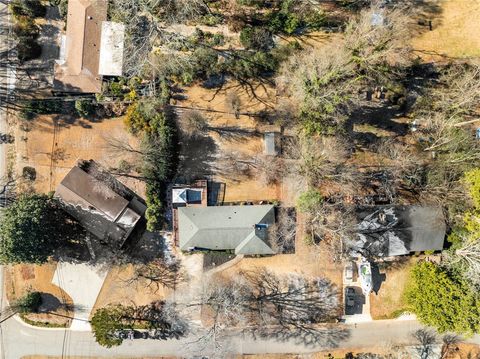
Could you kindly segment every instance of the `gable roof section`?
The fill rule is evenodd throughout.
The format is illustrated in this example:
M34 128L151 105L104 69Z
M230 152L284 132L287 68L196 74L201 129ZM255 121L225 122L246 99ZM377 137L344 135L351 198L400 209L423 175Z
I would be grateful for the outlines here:
M59 185L56 190L55 197L59 199L65 211L73 217L87 230L100 239L107 241L116 243L117 247L121 247L140 220L145 211L145 206L135 197L129 201L121 195L110 188L104 181L97 179L80 167L75 166L66 176Z
M191 248L202 248L216 250L234 250L238 254L272 254L273 250L268 245L265 241L267 234L267 228L260 228L255 226L259 224L272 225L275 221L274 207L271 205L258 205L254 206L226 206L204 207L183 207L178 209L179 245L182 250L187 250Z
M99 66L102 23L107 20L107 11L108 1L104 0L69 0L68 5L66 38L65 63L55 65L55 72L54 87L56 91L75 92L96 93L101 91L101 78L99 74Z

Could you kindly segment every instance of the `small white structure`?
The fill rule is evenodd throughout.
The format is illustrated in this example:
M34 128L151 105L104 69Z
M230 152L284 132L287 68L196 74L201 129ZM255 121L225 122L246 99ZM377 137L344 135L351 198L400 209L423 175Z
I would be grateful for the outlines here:
M278 155L277 143L276 138L277 140L277 134L274 132L266 132L264 135L264 143L265 149L264 151L266 155L269 155L274 156Z
M99 75L106 76L121 76L123 73L123 64L124 46L125 28L124 24L107 21L103 21L102 24L101 39L100 44Z

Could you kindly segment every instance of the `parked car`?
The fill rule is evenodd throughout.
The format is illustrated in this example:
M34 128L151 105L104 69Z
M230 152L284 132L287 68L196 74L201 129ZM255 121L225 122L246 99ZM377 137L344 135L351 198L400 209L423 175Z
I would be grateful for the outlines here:
M351 262L349 262L345 265L344 270L344 281L347 282L352 282L353 280L353 274L354 270L353 263Z
M345 299L346 307L349 308L353 308L355 304L355 292L354 288L350 287L347 287L346 290L345 295Z

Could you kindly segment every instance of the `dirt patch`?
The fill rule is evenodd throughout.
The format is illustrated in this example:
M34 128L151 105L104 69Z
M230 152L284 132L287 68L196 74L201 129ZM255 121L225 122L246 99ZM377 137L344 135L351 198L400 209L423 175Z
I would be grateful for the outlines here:
M379 280L375 281L381 284L376 295L373 291L370 295L371 311L371 315L373 319L389 319L398 316L405 309L406 305L404 297L404 290L408 281L411 268L418 262L418 258L413 257L401 263L391 265L385 268L386 269L379 268Z
M36 191L46 193L54 190L64 177L76 163L80 159L93 159L107 167L117 166L121 159L129 159L128 154L120 154L111 149L107 142L112 138L120 139L134 144L136 140L125 132L122 118L108 119L101 121L91 121L84 119L76 119L61 115L42 115L28 122L20 122L16 132L17 174L21 178L23 168L27 166L35 168L36 178L32 185ZM135 180L122 178L121 181L138 194L144 194L144 187L142 183Z
M354 355L362 353L372 353L381 355L388 353L388 349L381 347L374 347L370 348L346 349L339 349L327 351L323 351L306 355L305 358L314 359L344 359L346 354L351 353ZM261 355L238 355L237 358L241 359L299 359L305 357L301 355L289 354L263 354Z
M427 31L412 40L412 46L425 61L433 61L444 60L449 57L463 58L468 57L475 57L480 55L480 38L478 34L480 31L480 23L478 19L480 16L480 0L461 1L445 0L436 2L440 8L440 12L428 18L432 20L432 31Z
M269 126L268 122L259 118L261 114L270 111L275 101L275 90L268 84L253 83L251 87L241 86L235 82L229 82L220 89L207 89L199 85L189 87L180 95L181 99L176 104L181 126L188 113L194 111L201 113L206 122L206 127L202 133L195 133L195 137L183 140L182 161L179 175L188 178L203 178L207 177L226 185L224 202L250 201L255 202L262 201L281 200L283 196L280 184L267 184L262 179L262 168L258 165L264 153L263 135L265 130ZM245 171L238 171L227 158L235 159L244 166ZM233 93L239 103L236 113L232 108L231 103Z
M69 309L73 307L73 302L66 292L52 283L52 281L56 268L56 264L50 263L42 265L30 265L22 264L6 267L5 273L6 293L8 301L12 303L16 300L24 295L29 291L37 291L41 293L42 297L42 305L40 309L41 313L32 313L25 316L30 323L37 322L42 326L69 326L71 321L68 317L74 313Z
M165 287L161 286L157 289L155 285L148 287L147 281L134 281L130 280L134 277L135 266L131 265L120 267L115 267L110 270L106 278L99 294L92 312L93 315L95 310L106 306L110 304L135 305L137 306L146 305L154 301L164 299L172 291Z

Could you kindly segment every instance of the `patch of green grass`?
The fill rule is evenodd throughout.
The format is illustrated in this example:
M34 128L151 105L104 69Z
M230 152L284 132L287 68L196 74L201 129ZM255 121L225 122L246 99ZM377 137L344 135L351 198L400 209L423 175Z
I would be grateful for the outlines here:
M25 314L20 314L20 318L26 323L33 326L51 328L66 328L67 326L66 324L62 324L52 323L41 321L35 321L28 318L27 317Z

